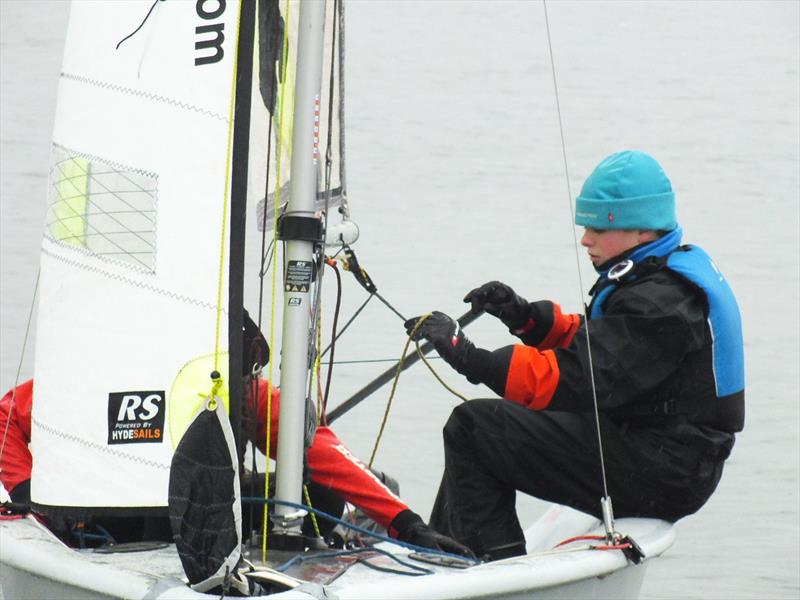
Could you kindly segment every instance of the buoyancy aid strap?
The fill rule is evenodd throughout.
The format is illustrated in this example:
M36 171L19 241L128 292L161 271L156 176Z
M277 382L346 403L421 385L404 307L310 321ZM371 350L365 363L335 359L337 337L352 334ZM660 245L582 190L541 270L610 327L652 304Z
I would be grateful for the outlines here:
M708 402L699 402L695 399L676 398L672 397L657 399L647 402L639 402L626 405L623 410L618 411L617 418L626 421L647 421L651 418L656 419L658 423L663 423L664 417L673 418L675 422L689 422L695 425L707 425L717 430L733 433L741 431L743 427L744 409L744 392L740 391L733 394Z

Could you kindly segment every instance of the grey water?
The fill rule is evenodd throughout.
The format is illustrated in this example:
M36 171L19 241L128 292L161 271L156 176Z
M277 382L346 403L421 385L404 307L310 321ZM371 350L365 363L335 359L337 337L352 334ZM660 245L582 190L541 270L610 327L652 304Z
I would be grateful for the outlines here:
M744 321L747 371L747 420L716 493L700 512L679 522L675 547L649 567L643 590L644 598L800 598L800 75L800 3L795 1L549 2L547 7L566 149L564 158L542 2L396 1L347 3L347 154L349 198L362 235L355 249L384 297L407 317L436 308L455 316L467 310L461 299L470 288L493 278L508 282L529 299L550 298L576 312L593 280L593 270L575 244L569 201L595 164L608 153L631 147L648 151L662 162L676 189L685 240L705 246L738 294ZM47 188L47 168L68 5L63 1L0 0L0 386L5 390L32 375L33 331L20 360L36 275ZM402 495L416 511L428 515L442 468L441 427L458 400L441 387L421 364L401 376L375 464L400 480ZM333 403L349 396L390 364L360 361L398 358L405 342L400 318L373 300L337 346ZM357 456L369 457L390 393L386 387L334 424L337 432ZM484 317L467 330L476 344L493 349L510 342L502 326ZM491 395L450 373L440 360L431 362L450 385L469 397ZM341 318L348 318L365 298L365 293L346 279ZM520 497L519 510L525 522L542 512L541 502Z

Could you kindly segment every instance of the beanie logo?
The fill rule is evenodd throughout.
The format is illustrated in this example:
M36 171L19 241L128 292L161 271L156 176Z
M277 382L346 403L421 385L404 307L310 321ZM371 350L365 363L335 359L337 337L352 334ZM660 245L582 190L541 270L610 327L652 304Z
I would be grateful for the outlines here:
M615 218L613 213L611 212L609 212L608 215L608 220L609 222L613 222Z

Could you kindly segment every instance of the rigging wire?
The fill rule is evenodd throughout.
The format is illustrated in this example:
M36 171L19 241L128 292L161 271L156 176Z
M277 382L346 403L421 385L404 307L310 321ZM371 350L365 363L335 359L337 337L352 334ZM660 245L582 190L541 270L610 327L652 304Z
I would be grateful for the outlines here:
M356 318L362 311L374 296L374 293L371 293L355 312L343 327L333 338L331 342L321 354L324 357L331 348L336 341L342 336L349 326L353 323ZM390 360L395 360L393 359L387 359ZM341 363L335 363L338 364L343 364Z
M2 442L0 442L0 458L2 458L4 451L11 418L15 403L15 398L16 390L19 384L19 379L23 363L33 317L33 313L36 303L41 271L37 269L37 274L30 306L21 352L13 387L6 420L3 431Z
M591 348L590 333L590 328L586 305L583 301L583 284L580 266L580 256L577 235L572 219L574 212L573 198L571 190L566 144L558 87L547 5L547 0L542 0L553 83L558 120L569 207L570 227L573 234L573 243L575 252L579 291L580 304L582 308L584 323L586 330L586 342L594 412L604 495L604 499L608 499L608 490L598 404Z

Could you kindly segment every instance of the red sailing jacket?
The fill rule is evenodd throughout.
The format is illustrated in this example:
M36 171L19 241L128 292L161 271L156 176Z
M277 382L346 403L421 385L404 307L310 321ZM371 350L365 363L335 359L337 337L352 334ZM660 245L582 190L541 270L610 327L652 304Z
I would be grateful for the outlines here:
M352 455L329 427L319 427L308 451L308 461L313 480L339 494L347 501L357 506L382 526L387 527L396 516L409 507L394 494L362 463ZM33 380L29 380L6 394L0 401L0 480L9 493L19 484L31 478L32 458L28 447L31 434L31 408L33 392ZM267 396L270 387L266 380L258 380L258 429L255 441L261 450L265 451L266 433ZM277 445L279 390L272 388L270 434L270 454L274 458Z
M0 400L0 481L9 493L19 484L30 479L32 464L31 454L28 448L31 435L31 407L33 391L33 380L29 380L10 391Z
M312 444L307 453L308 465L311 470L311 477L313 481L332 490L360 509L382 526L387 528L393 519L402 511L408 509L407 505L384 485L363 463L353 456L330 428L319 426L316 431ZM257 429L254 440L262 452L266 453L267 421L266 417L269 391L271 386L266 380L259 378L257 391L250 397L257 396ZM280 394L278 389L272 387L270 430L270 457L275 458L278 436L278 421ZM245 401L246 407L253 403ZM397 533L390 530L391 535Z

